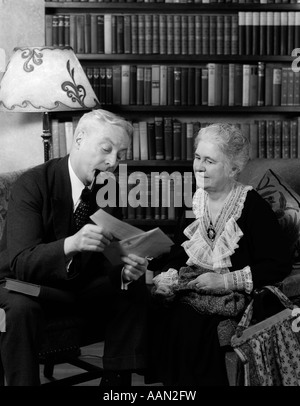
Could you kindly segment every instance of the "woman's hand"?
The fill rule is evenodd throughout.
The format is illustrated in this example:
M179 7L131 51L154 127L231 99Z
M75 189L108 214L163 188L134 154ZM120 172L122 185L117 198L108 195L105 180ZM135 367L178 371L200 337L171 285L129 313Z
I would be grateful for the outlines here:
M140 257L134 254L129 254L127 257L125 256L121 258L124 263L123 271L122 276L125 283L127 282L134 281L138 280L141 276L145 274L146 271L148 266L148 261L146 258Z
M215 290L225 289L225 287L224 278L222 274L220 274L212 272L209 272L204 274L200 275L195 279L189 282L187 286L194 289Z

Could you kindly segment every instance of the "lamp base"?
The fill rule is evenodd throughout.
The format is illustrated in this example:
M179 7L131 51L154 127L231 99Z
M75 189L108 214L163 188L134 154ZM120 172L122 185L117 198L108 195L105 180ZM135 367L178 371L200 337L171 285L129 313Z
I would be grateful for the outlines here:
M48 112L44 112L43 115L43 133L41 136L43 140L44 150L44 162L47 162L50 158L51 136L52 137L50 130L49 116Z

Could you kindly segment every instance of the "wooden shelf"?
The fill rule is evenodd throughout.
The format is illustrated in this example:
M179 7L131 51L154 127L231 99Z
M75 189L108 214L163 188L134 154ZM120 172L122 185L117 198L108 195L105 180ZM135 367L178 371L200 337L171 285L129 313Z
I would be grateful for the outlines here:
M104 104L103 108L106 108L114 112L121 113L142 113L146 115L152 116L155 114L167 115L182 114L186 115L198 113L207 113L211 115L216 114L243 114L245 115L250 113L261 114L300 114L300 106L266 106L258 107L254 106L250 107L236 106L165 106L131 106L125 105L119 106L113 105L105 106Z
M145 63L157 64L160 62L184 63L184 65L189 65L197 63L199 65L214 62L225 62L229 63L234 62L239 63L247 62L252 63L250 62L290 63L296 58L289 56L279 56L242 55L244 56L238 55L173 55L151 54L146 55L144 54L77 54L78 59L82 61L103 61L106 65L112 62L119 62L128 63L128 61L134 62L135 61L140 64Z
M221 3L207 4L190 4L178 3L174 4L168 3L145 3L141 2L137 3L114 3L104 2L100 3L92 2L47 2L46 0L45 5L46 12L49 13L57 11L62 12L70 12L71 9L74 12L81 12L88 9L91 12L97 12L101 11L104 13L119 12L128 14L132 12L139 13L147 13L150 11L170 14L179 12L186 14L197 12L206 13L213 13L217 12L228 13L233 13L241 11L300 11L300 4L236 4Z

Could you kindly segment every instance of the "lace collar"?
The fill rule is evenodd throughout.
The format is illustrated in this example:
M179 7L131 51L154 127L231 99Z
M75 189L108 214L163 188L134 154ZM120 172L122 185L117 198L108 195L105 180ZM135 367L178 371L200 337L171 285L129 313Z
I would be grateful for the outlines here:
M207 235L207 229L210 222L207 205L208 194L201 188L196 191L193 198L193 211L197 219L183 231L189 239L182 244L189 257L186 265L197 265L221 273L228 272L228 269L231 265L230 257L238 246L238 242L243 234L236 222L241 215L246 197L248 192L253 187L243 185L240 183L236 182L228 196L223 207L216 220L215 229L216 233L215 240L211 241Z

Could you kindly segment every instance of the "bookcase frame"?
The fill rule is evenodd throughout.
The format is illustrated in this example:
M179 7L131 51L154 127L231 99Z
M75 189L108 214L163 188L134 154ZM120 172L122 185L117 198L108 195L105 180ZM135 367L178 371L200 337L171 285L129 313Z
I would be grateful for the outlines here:
M76 2L45 2L45 14L83 13L81 12L104 14L110 13L123 14L192 14L196 12L200 14L231 14L243 11L300 11L300 3L288 4L272 3L264 4L214 3L210 4L180 3L146 3ZM105 66L112 63L141 64L172 64L187 63L191 65L210 63L254 63L258 62L290 64L295 57L276 55L265 56L259 55L199 55L125 54L77 54L80 61L87 65L100 63ZM290 117L300 114L300 106L252 106L248 107L240 106L173 106L113 105L109 105L107 109L131 118L135 115L141 115L145 117L153 117L157 115L173 116L174 115L185 117L203 114L207 116L235 116L244 117L249 114L256 115L271 115L275 119L278 115ZM155 160L139 161L126 161L128 168L149 171L155 168L177 170L183 172L188 170L192 172L192 161ZM132 224L146 228L159 225L171 229L174 225L174 220L130 220Z

